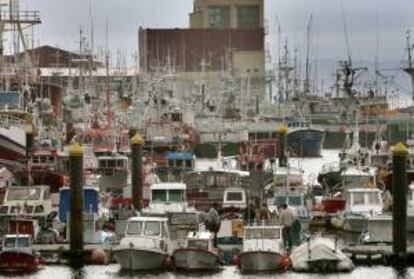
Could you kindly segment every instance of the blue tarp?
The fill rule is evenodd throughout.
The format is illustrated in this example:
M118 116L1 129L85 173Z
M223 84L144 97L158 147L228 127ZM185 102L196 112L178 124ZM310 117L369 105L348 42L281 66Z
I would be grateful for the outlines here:
M167 152L166 158L168 159L166 160L192 160L194 155L192 152Z
M97 213L98 211L99 195L97 190L93 189L84 189L83 204L83 211L86 212L93 212ZM70 210L70 190L69 188L65 188L60 190L59 197L59 218L61 222L66 222L66 218L67 214Z
M20 103L20 93L16 91L0 91L0 106L4 106L6 105L9 107L18 107Z

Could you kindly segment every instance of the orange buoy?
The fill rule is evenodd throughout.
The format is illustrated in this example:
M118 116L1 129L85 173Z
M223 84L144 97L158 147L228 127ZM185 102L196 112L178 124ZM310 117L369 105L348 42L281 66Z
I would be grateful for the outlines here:
M92 250L91 255L91 263L97 265L103 265L107 263L107 257L106 252L102 249L99 248Z
M282 257L279 261L279 264L280 270L285 270L289 267L291 263L289 257L285 256L286 257Z

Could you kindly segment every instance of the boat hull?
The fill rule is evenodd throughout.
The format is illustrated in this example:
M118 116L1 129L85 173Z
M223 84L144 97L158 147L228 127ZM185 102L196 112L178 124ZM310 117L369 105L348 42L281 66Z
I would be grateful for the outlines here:
M218 255L209 251L204 250L192 249L179 249L173 252L173 259L174 265L177 269L189 271L213 271L218 269L220 263Z
M168 254L162 251L146 250L134 248L119 248L114 251L114 256L116 260L120 265L122 270L139 271L147 271L162 270L166 268L166 264L168 260Z
M287 138L287 145L290 150L293 154L291 155L298 157L320 157L324 139L325 135L324 131L317 129L313 129L310 128L306 129L300 129L294 130L288 133Z
M382 233L390 235L392 238L392 218L391 214L386 216L365 217L363 216L346 216L344 220L343 230L345 231L359 233L366 231L371 231L375 230L376 234ZM414 216L407 216L407 232L414 232Z
M242 272L248 272L246 273L255 272L264 272L279 271L281 267L279 263L283 256L277 252L263 251L250 251L248 252L244 252L240 254L240 268Z
M3 273L28 273L36 271L39 267L39 259L35 255L28 253L24 252L10 251L5 251L0 253L0 271Z

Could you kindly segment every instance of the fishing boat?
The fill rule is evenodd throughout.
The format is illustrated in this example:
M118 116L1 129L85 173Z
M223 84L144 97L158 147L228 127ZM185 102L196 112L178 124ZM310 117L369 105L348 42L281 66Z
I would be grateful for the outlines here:
M345 255L339 248L336 241L326 237L321 237L319 236L313 239L310 239L299 246L294 248L290 256L293 270L299 272L322 273L348 272L353 270L354 266L350 258Z
M240 267L241 271L246 273L255 272L281 271L285 268L284 261L286 254L283 248L282 231L282 225L267 225L263 223L262 224L246 225L244 228L243 249L240 255Z
M0 271L3 273L28 273L33 272L39 269L41 265L42 261L39 253L36 253L32 247L32 240L30 235L24 234L9 234L4 237L3 242L3 247L0 253Z
M320 157L325 135L325 132L322 128L312 125L309 120L302 118L297 119L291 119L287 121L288 130L287 137L287 145L288 149L291 153L291 156L298 157Z
M219 268L220 264L219 250L213 247L213 234L205 230L204 226L200 226L199 231L189 232L186 238L184 247L176 249L173 253L172 258L173 263L175 267L180 270L189 271L214 271Z
M172 251L171 242L167 225L168 218L152 217L133 217L128 220L127 229L126 227L125 236L121 241L119 245L114 248L114 257L123 270L138 271L161 271L168 267L169 257Z

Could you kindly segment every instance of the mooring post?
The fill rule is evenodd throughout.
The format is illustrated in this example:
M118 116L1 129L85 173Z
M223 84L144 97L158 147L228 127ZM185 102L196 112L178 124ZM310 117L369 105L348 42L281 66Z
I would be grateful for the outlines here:
M83 156L84 152L82 147L77 142L69 148L70 172L70 246L70 265L74 268L83 267L83 255L84 257L83 244L83 195Z
M142 173L142 148L144 141L140 135L137 134L131 138L131 160L132 168L131 166L132 176L132 200L135 210L141 211L142 207L142 186L143 182Z
M26 139L26 159L28 160L31 154L33 148L34 142L34 133L32 125L27 125L25 129Z
M287 132L288 130L286 126L282 126L277 129L278 138L279 144L278 161L279 159L279 167L285 167L287 166L286 153L285 155L286 150L287 138Z
M394 146L392 155L393 171L392 182L393 204L392 214L393 220L393 254L404 254L407 252L406 233L407 211L407 194L406 159L408 154L408 150L402 143L398 143L398 144Z

